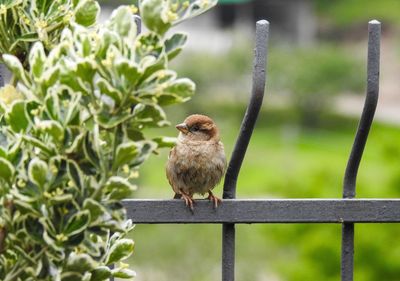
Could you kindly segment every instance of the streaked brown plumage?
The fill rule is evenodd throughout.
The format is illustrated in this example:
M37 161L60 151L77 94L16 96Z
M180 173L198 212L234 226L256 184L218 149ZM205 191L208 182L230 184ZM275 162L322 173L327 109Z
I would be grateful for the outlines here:
M215 208L221 200L215 196L211 191L220 181L225 172L226 166L226 161L223 144L220 140L218 129L212 119L204 115L195 114L186 118L183 123L177 125L176 128L180 131L176 145L171 151L168 160L166 170L166 174L170 184L176 194L175 198L182 197L185 201L186 205L193 209L193 194L197 193L202 194L209 193L208 199L214 202Z

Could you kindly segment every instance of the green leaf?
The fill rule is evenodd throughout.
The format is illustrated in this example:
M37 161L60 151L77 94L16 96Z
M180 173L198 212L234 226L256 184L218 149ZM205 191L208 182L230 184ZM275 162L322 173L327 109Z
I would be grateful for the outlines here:
M67 261L66 268L67 270L75 272L84 273L90 271L94 269L96 265L96 263L88 254L82 253L76 253L72 252L69 256Z
M75 161L69 160L67 163L67 169L70 180L72 180L73 184L80 190L82 191L83 185L83 175L81 170L77 164L76 165Z
M122 36L120 37L128 37L128 35L132 34L136 34L136 26L133 20L133 17L131 12L128 6L121 6L112 12L110 19L107 23L107 26Z
M48 214L48 210L43 206L42 205L41 212L41 216L39 219L40 224L44 227L44 228L51 236L55 236L58 233L55 227Z
M64 125L80 125L81 123L81 117L80 112L82 109L79 105L79 103L83 100L82 97L81 93L75 93L70 97L66 98L64 101L68 100L69 102L69 107L66 114L65 115L64 122L63 120Z
M105 95L109 97L114 101L117 106L120 104L122 97L122 93L118 90L113 87L110 83L110 82L105 79L101 77L99 77L96 82L96 84L100 91L100 93Z
M55 66L46 68L41 76L41 81L43 89L43 92L45 92L45 90L54 85L58 80L60 70L58 65Z
M64 259L65 257L65 253L63 248L57 245L55 241L49 234L46 230L43 233L43 238L47 245L48 246L54 251L53 256L54 257L58 259Z
M15 140L13 140L13 144L9 148L7 153L7 157L4 158L7 158L10 162L14 163L23 157L22 154L27 151L22 151L21 145L22 143L22 137L17 135ZM0 149L0 157L2 157L1 152L1 146Z
M150 33L144 33L138 36L136 40L135 49L135 63L139 64L143 70L144 69L155 64L164 56L164 45L160 36L156 33L148 32Z
M195 89L195 84L190 79L184 78L183 78L175 80L171 85L164 89L164 93L167 94L173 94L180 97L184 99L187 98L192 97L190 96L194 95Z
M4 54L3 56L3 60L4 62L7 66L14 74L19 79L23 81L25 85L29 85L30 84L27 77L24 69L21 63L18 59L18 58L12 55Z
M52 137L55 142L60 143L64 140L64 129L60 123L56 121L50 120L42 120L44 121L40 121L37 125L37 128L44 133L48 134Z
M218 0L206 0L208 1L200 0L194 0L187 9L185 13L172 23L174 24L174 25L199 15L205 12L217 4Z
M117 45L119 42L119 38L117 33L109 30L103 30L103 32L96 50L96 56L101 59L105 58L107 51L111 45Z
M115 65L115 67L119 75L125 77L125 78L128 83L129 87L134 87L137 83L141 77L141 74L138 69L138 66L134 64L130 61L129 60L120 58L121 59L116 60Z
M105 236L107 233L107 231L98 227L96 229L92 228L91 229L92 233L91 231L90 235L88 231L86 234L86 238L85 238L80 246L84 251L85 252L89 254L93 257L100 257L104 252L104 245L103 241L92 241L94 240L88 237L89 236L94 237L98 237L92 232L97 232L95 231L102 232Z
M103 281L108 279L112 276L110 268L109 268L106 266L100 266L92 271L92 276L90 280L91 281Z
M13 202L17 209L23 214L27 214L36 216L40 216L41 214L33 205L33 203L29 203L24 200L16 199L14 199Z
M100 158L98 154L94 148L93 143L91 140L90 135L91 134L87 133L84 138L84 140L83 149L86 157L92 165L99 168Z
M190 80L186 78L182 78L177 80L173 82L163 90L161 94L158 97L158 104L163 106L180 103L185 102L190 99L190 97L194 94L195 90L195 84Z
M108 215L107 211L104 207L103 205L91 198L86 198L83 204L83 209L87 210L90 212L91 222L95 222L97 219L102 218L102 220L106 220L111 217L106 215Z
M95 61L90 59L91 58L87 58L83 59L79 59L76 64L76 72L77 76L81 78L82 80L91 84L94 76L96 73L96 65Z
M46 57L43 45L41 42L36 42L32 47L32 48L29 55L29 60L31 68L32 73L35 78L39 78L42 75L46 58Z
M81 278L83 278L81 274L76 272L63 272L61 275L61 281L80 281L84 280Z
M21 256L32 264L36 264L36 261L26 252L27 251L23 249L18 245L13 245L13 249L21 255Z
M117 147L116 152L116 154L112 169L115 170L122 166L122 165L127 164L133 161L139 153L138 144L135 142L128 142L121 144Z
M49 202L54 205L66 203L68 203L72 202L73 199L74 201L74 196L71 194L60 194L62 195L58 195L52 196L49 200Z
M48 114L51 119L55 120L59 120L61 116L60 109L60 104L59 97L60 93L55 91L49 91L49 92L45 98L45 107L47 111L46 113Z
M0 158L8 158L8 154L5 149L6 148L4 148L0 146Z
M123 268L119 268L112 270L112 273L113 277L126 279L130 279L136 277L136 272L132 270Z
M154 127L161 127L169 125L168 121L166 121L166 116L164 111L160 106L156 105L139 105L141 106L136 106L134 111L133 113L135 116L135 121L139 122L144 125Z
M100 7L96 0L85 0L84 1L80 1L75 10L75 21L79 24L88 27L93 25L96 23L98 16L100 12Z
M175 80L177 75L175 71L168 70L164 69L162 69L155 72L151 75L144 81L140 84L139 90L143 92L145 96L146 95L152 95L157 94L157 93L162 91L164 88ZM145 89L151 89L149 90L145 91L147 90Z
M153 31L161 35L162 35L171 27L171 23L167 21L167 16L169 9L169 2L162 0L144 0L140 2L140 7L141 15L143 22L149 30Z
M137 141L144 140L145 138L143 132L139 130L139 129L134 126L134 124L128 124L128 125L125 129L126 135L129 139L133 141Z
M90 220L90 213L88 210L84 210L76 213L72 216L69 219L63 231L65 235L70 237L74 235L78 234L82 232L86 229L89 224Z
M14 48L18 46L21 42L35 42L39 41L38 33L36 32L32 32L34 33L26 33L21 36L17 37L15 41L13 43L9 49L10 51L14 50Z
M133 166L137 166L143 163L157 147L157 145L155 142L149 141L141 141L139 142L138 142L140 146L141 147L139 156L137 157L133 163L130 164Z
M127 258L133 253L134 247L134 241L130 239L121 239L117 241L111 247L109 251L109 253L106 259L106 264L109 265Z
M107 182L105 186L105 191L110 194L109 195L109 199L114 200L119 200L128 198L137 187L136 186L131 184L127 179L120 177L116 176L112 176Z
M183 33L175 33L169 38L165 41L165 51L167 54L169 62L170 61L180 53L187 40L187 35Z
M29 124L29 120L27 116L26 111L25 109L26 105L25 101L17 101L13 103L11 108L6 114L6 120L9 125L10 123L10 125L14 132L18 132L25 131L27 128Z
M93 116L96 122L102 127L106 129L110 129L115 127L122 123L122 122L126 121L132 117L130 113L131 112L122 112L118 115L112 114L108 112L103 111Z
M37 223L37 219L35 217L31 216L28 215L24 221L24 229L27 233L31 239L37 243L41 243L43 240L42 236L43 234L44 228L42 224L41 223Z
M48 167L47 163L43 161L38 158L35 158L30 161L28 168L28 174L30 181L37 185L38 186L43 188L43 187L47 180L47 175Z
M40 108L42 104L37 102L33 100L30 100L26 102L25 109L26 116L27 116L31 125L34 125L35 123L35 116L40 114Z
M7 160L3 158L0 158L0 178L9 183L11 183L12 178L15 172L14 166Z
M157 137L152 139L156 144L157 142L157 148L163 148L168 147L166 148L171 148L176 145L177 139L178 138L168 137Z
M46 156L50 156L55 154L55 147L51 144L46 144L40 140L36 138L27 135L23 135L23 137L22 137L25 142L29 143L35 147L39 148L40 150L46 154Z

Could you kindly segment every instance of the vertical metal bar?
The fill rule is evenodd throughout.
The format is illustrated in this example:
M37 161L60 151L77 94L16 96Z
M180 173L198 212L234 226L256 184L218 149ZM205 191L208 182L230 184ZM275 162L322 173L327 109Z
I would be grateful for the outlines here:
M256 43L254 56L254 60L252 84L252 95L248 106L241 125L240 132L233 151L225 177L224 186L224 198L235 198L237 179L251 136L263 101L266 76L267 46L269 31L269 22L265 20L261 20L256 23Z
M356 194L356 179L359 166L366 143L375 112L377 104L379 92L379 75L380 53L380 45L381 23L375 20L371 20L368 26L368 40L367 85L367 90L365 102L362 114L346 169L343 186L343 198L354 198ZM341 281L353 281L354 261L354 223L344 223L342 227L342 253L341 276Z
M133 17L137 27L137 34L139 35L141 32L142 27L141 22L141 17L137 15L134 15Z
M2 63L0 63L0 87L3 87L5 84L5 65Z
M262 103L264 95L266 76L267 48L269 29L269 22L265 20L261 20L256 23L256 38L253 73L252 88L252 95L241 125L240 132L231 157L225 177L224 184L223 198L232 199L236 197L236 187L238 175L253 131ZM222 232L222 281L234 281L235 277L235 224L224 224Z
M343 223L342 226L342 240L341 275L341 281L353 281L354 261L354 223Z
M355 197L356 178L359 166L374 116L377 104L379 91L379 71L380 49L380 36L381 26L380 22L374 20L369 22L368 52L367 75L367 90L365 102L362 114L355 138L351 153L347 165L345 173L343 196L345 198L351 198Z
M235 229L235 224L223 224L222 235L222 281L235 281L235 238L236 234Z

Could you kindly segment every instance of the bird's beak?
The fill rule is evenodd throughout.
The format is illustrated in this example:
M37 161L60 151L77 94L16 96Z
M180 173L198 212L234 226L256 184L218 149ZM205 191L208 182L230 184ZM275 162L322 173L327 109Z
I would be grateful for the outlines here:
M187 127L186 123L181 123L177 125L176 124L176 129L177 129L184 134L187 134L189 132L188 125Z

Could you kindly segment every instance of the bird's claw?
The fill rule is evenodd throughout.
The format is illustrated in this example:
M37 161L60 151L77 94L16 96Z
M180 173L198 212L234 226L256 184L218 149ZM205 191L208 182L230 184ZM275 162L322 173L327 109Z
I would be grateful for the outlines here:
M182 193L181 196L182 194L182 198L185 202L185 205L190 208L190 209L193 213L194 210L193 203L194 203L193 198L192 198L188 195Z
M208 199L214 203L214 208L217 208L218 206L218 204L222 203L222 200L216 196L214 195L213 194L210 190L209 193L209 194L207 198Z

